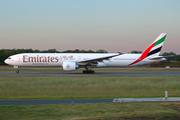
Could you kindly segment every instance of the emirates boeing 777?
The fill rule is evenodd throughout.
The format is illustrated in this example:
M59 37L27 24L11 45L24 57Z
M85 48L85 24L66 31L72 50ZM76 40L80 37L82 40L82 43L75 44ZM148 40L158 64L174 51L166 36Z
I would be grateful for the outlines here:
M128 53L124 54L114 53L24 53L13 55L7 58L4 62L9 65L12 66L17 69L16 73L20 73L18 67L22 67L24 66L28 67L41 66L52 66L61 67L63 71L73 71L79 68L85 67L84 68L83 73L95 73L95 71L91 69L93 68L104 67L131 67L136 66L143 65L155 62L166 60L165 57L159 55L165 39L167 34L165 33L161 33L153 43L141 54L136 54Z

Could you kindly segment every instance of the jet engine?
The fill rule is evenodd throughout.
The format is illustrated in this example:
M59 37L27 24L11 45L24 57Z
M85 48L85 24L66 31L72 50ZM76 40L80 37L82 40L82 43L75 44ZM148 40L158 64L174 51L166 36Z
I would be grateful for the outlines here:
M65 71L73 71L79 68L79 66L76 62L66 61L62 63L62 70Z

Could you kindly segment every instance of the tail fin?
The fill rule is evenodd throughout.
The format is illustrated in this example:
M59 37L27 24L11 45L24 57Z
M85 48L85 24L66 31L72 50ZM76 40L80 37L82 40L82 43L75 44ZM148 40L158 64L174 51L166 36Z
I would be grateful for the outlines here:
M147 57L151 55L155 55L159 56L161 50L165 39L167 34L165 33L161 33L151 45L147 48L137 60L130 64L128 65L132 65L136 63L141 61Z
M155 55L159 56L161 50L165 39L167 34L165 33L161 33L156 39L143 53L143 54L147 54L146 57L150 56L151 55Z

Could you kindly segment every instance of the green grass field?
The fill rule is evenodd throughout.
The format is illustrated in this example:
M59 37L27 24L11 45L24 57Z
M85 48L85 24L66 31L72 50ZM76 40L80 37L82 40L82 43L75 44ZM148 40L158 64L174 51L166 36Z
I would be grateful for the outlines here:
M132 75L128 76L122 75L83 75L68 75L64 76L54 75L55 76L49 75L27 75L29 76L21 75L0 75L0 100L10 100L19 99L17 100L26 99L70 99L73 94L75 99L103 98L120 98L124 97L127 98L152 97L164 97L164 91L169 91L169 96L174 97L180 97L180 76L178 75L166 76L168 75L157 75L153 76L149 75Z
M0 106L0 119L3 120L117 120L126 119L131 120L129 119L138 120L147 120L145 119L152 120L157 120L161 119L170 120L179 120L180 116L180 103L128 103L124 104L116 103L101 103L97 104L77 104L73 106L71 105L66 104L58 105L38 105L16 106Z
M164 91L168 91L170 97L180 97L180 75L112 75L47 75L0 75L0 100L18 100L41 99L71 99L71 95L74 95L74 99L113 98L125 98L160 97L164 97ZM180 102L170 102L168 103L122 103L124 104L116 103L86 104L77 104L73 106L67 104L51 105L38 105L16 106L0 106L0 119L12 120L16 119L21 120L25 119L30 120L42 119L55 120L63 119L68 120L84 119L91 120L91 119L98 120L107 120L111 119L115 120L121 118L129 118L140 119L144 118L155 119L180 119ZM172 68L168 69L162 68L107 68L103 69L94 69L101 72L112 71L156 71L168 71L166 70L175 71L180 70L179 68ZM24 72L61 72L60 68L22 68L21 71ZM16 71L11 67L1 67L0 72L11 71Z

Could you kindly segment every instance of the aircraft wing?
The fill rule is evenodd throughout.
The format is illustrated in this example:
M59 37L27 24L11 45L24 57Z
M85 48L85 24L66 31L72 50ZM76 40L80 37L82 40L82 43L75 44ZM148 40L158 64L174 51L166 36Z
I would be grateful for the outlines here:
M81 65L84 65L91 64L89 65L93 64L97 64L97 62L102 62L104 60L110 60L108 59L119 55L120 55L118 52L117 54L113 54L105 56L106 57L101 57L89 59L81 60L77 62L77 63Z

